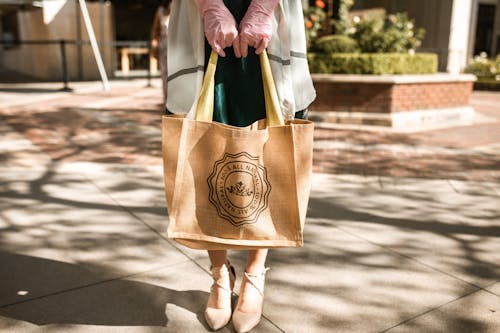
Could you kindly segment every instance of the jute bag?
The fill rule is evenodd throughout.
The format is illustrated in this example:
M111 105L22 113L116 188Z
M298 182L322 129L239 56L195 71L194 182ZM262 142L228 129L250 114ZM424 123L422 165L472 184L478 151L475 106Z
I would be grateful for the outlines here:
M247 249L302 246L304 225L309 198L312 164L313 122L295 119L285 124L282 117L268 59L265 52L260 56L267 116L266 120L244 128L212 122L214 91L214 77L217 61L217 54L212 52L197 105L195 121L178 115L165 115L162 120L162 133L165 187L167 206L169 214L168 236L189 247L197 249Z

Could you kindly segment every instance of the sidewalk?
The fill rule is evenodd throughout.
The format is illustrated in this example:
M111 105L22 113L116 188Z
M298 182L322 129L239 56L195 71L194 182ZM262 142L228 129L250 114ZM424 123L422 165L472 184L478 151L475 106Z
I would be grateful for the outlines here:
M186 249L165 238L167 216L164 201L160 145L160 81L154 81L155 88L146 88L145 80L112 82L112 92L104 93L98 83L73 84L74 93L57 92L58 85L0 85L0 332L209 332L202 318L212 280L208 272L209 262L203 252ZM414 133L383 131L318 129L316 133L313 185L305 233L306 244L303 248L274 250L269 253L264 319L253 332L500 332L500 94L476 92L472 104L486 121L461 127ZM240 280L245 252L230 252L230 260L237 265ZM231 324L221 332L232 332Z

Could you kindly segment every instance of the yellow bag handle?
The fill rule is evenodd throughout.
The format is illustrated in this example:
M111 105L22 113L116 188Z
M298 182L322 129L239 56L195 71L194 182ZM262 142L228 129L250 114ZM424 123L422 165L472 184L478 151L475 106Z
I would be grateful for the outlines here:
M285 124L279 105L279 101L274 82L268 57L265 49L260 55L260 62L263 81L266 112L266 127L278 126L282 126ZM199 121L212 122L214 105L214 80L218 57L218 54L212 50L205 74L199 98L197 104L195 119Z

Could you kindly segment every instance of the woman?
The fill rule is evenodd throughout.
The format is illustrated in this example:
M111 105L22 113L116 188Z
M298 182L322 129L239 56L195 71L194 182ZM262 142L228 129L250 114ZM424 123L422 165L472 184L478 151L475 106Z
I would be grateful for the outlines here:
M169 32L168 94L167 111L174 113L188 112L188 118L194 115L196 100L201 87L205 65L212 49L219 54L215 80L214 121L244 127L266 117L259 58L258 54L267 49L282 111L286 118L303 117L307 106L316 98L307 64L304 25L300 0L173 0ZM264 293L265 264L268 249L250 250L237 304L232 315L233 324L237 332L248 332L259 323L262 313ZM205 312L205 317L209 326L215 330L222 328L231 320L231 294L234 286L235 272L227 259L227 251L208 251L214 281Z
M153 55L159 60L159 65L161 73L163 92L163 106L165 107L167 95L167 50L168 42L167 44L168 29L170 14L170 6L171 0L163 0L157 10L154 19L151 32L151 47Z

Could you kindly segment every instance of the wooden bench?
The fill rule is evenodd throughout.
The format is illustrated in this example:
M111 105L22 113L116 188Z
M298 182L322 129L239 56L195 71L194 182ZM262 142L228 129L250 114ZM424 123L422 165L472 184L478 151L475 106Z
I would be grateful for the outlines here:
M118 49L120 55L121 63L121 67L123 74L127 75L130 71L130 64L129 55L134 54L144 54L149 55L150 69L151 73L158 73L158 60L150 54L148 48L144 47L123 47Z

